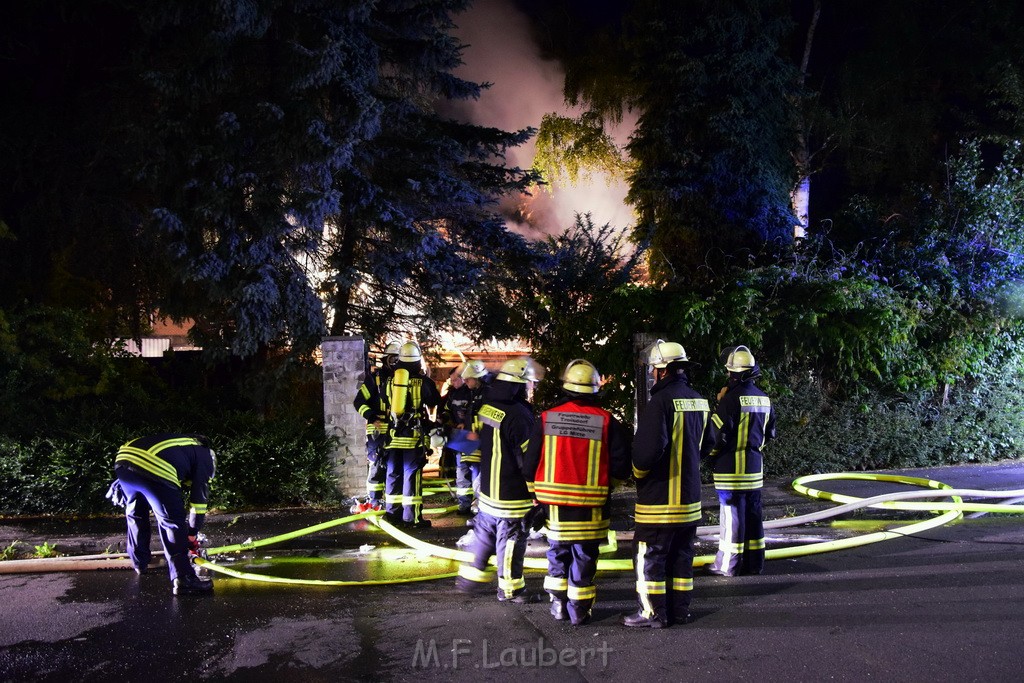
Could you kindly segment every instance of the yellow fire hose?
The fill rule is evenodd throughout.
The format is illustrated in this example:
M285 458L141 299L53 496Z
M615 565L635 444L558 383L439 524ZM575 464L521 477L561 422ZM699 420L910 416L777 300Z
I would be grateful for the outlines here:
M954 489L946 484L934 480L898 475L855 473L805 475L795 480L792 485L796 491L809 497L841 503L838 507L798 517L765 521L765 529L794 526L833 517L864 507L938 512L934 518L903 525L891 530L858 535L849 538L766 550L766 559L783 559L855 547L919 533L947 524L961 517L964 511L1024 514L1024 505L966 503L961 496L1007 498L1023 496L1024 491L988 491L969 489ZM360 518L370 519L396 540L423 554L459 562L469 562L472 558L471 553L430 543L409 534L379 517L380 513L362 513L262 541L260 545L266 545ZM806 484L831 480L856 480L888 482L921 487L928 490L892 493L864 499L810 488ZM415 581L451 577L450 573L404 579L357 582L302 581L234 571L203 560L202 565L212 570L240 578L268 582L310 585L369 585ZM598 561L598 571L633 571L632 559L605 559ZM545 558L525 558L524 565L527 569L546 570L547 563ZM710 564L715 559L711 554L695 557L694 567ZM950 498L952 502L907 502L906 498ZM241 549L234 546L210 549L211 555ZM706 536L717 532L717 527L700 527L697 532ZM448 508L423 511L429 515L452 510Z
M998 491L953 488L935 480L899 475L856 473L834 473L803 476L793 481L794 490L811 498L841 503L836 507L800 516L766 521L764 529L777 529L824 520L862 508L870 508L933 512L936 516L888 530L864 534L842 539L766 550L766 559L783 559L850 548L920 533L953 522L967 512L1024 514L1024 504L964 502L963 497L1014 499L1024 496L1024 490ZM430 543L411 535L382 519L379 510L351 515L269 538L207 549L210 556L243 551L275 544L362 519L370 520L396 540L420 553L457 562L469 562L472 558L471 553ZM239 571L199 558L195 563L213 571L239 579L277 584L311 586L353 586L398 584L454 577L455 572L389 579L346 581L292 579ZM0 573L23 571L61 571L70 569L67 564L78 564L75 569L100 568L130 568L130 561L121 554L47 560L29 560L0 562ZM920 487L925 490L892 493L866 498L832 493L809 487L811 483L838 480L878 481ZM598 561L598 571L633 571L632 559L603 558ZM546 558L526 558L524 564L527 569L547 570ZM695 557L694 567L710 564L715 559L711 554ZM425 509L423 514L441 514L454 511L454 507ZM717 532L717 527L698 527L698 535L711 536ZM915 498L946 498L950 501L911 502ZM437 487L423 490L426 495L445 491ZM602 555L615 548L602 546ZM35 563L31 569L23 563ZM17 570L14 565L25 567Z

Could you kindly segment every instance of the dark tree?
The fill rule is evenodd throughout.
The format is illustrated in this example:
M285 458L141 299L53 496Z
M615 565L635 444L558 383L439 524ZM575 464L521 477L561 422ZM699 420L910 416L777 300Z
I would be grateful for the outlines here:
M651 273L660 280L705 280L731 262L746 265L746 257L770 247L782 247L791 241L794 221L790 197L798 176L791 155L798 143L794 102L799 96L799 73L786 48L793 26L786 3L739 0L677 3L660 0L642 0L631 4L619 20L570 22L563 28L586 36L584 51L566 51L571 41L552 40L548 45L567 61L566 96L569 103L588 107L574 129L566 119L553 119L541 131L541 143L555 139L555 149L541 148L551 158L583 151L606 168L616 161L595 130L606 122L621 120L624 112L635 111L640 119L626 149L630 200L638 212L637 236L650 239ZM577 17L594 18L570 0ZM544 16L557 23L555 12Z

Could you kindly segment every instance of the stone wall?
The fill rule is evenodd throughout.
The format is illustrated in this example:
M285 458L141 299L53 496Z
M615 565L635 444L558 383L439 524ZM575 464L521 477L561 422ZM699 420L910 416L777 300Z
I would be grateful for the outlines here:
M367 350L364 340L360 337L326 337L321 344L322 356L324 399L324 422L327 435L338 436L339 442L331 456L337 477L337 485L340 492L347 497L361 497L365 495L367 468L365 440L365 422L352 405L353 400L365 377Z

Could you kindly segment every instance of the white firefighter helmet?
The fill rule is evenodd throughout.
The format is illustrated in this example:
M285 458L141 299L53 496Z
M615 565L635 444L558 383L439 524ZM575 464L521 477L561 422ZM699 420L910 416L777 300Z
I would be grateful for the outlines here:
M596 367L591 363L583 359L574 359L566 367L562 376L563 383L562 387L566 391L579 394L597 394L600 389L601 377Z
M726 369L730 372L740 373L752 369L755 365L755 360L752 354L746 346L741 345L734 348L730 353L725 364Z
M667 367L670 363L679 361L688 362L687 355L683 346L675 342L667 342L659 339L644 350L643 354L646 364L659 369Z
M546 370L530 357L525 356L519 358L508 360L502 365L496 377L497 380L501 380L509 382L518 383L536 382L542 379Z
M401 347L400 343L396 341L388 342L383 352L384 355L399 355Z
M415 342L410 341L401 345L399 352L399 361L409 363L419 363L423 359L419 345Z
M467 361L467 362L461 373L461 377L464 379L479 378L484 377L488 371L483 361L478 359L477 359Z

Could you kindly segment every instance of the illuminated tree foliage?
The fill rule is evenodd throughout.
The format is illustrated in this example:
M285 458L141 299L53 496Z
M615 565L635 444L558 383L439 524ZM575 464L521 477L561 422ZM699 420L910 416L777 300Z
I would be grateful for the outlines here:
M381 107L378 132L356 145L353 159L335 179L346 200L331 218L325 256L328 279L323 285L333 312L332 333L358 332L375 339L389 330L414 329L421 340L429 339L439 326L452 327L462 310L494 282L494 274L508 262L524 262L529 247L521 237L507 231L503 220L495 214L494 200L501 195L520 192L536 180L535 174L503 165L506 149L523 143L534 131L507 132L449 120L436 113L436 102L478 97L481 87L451 75L460 62L460 47L450 33L452 11L465 6L464 1L378 3L376 36L380 46L380 77L373 91Z
M546 169L556 167L556 152L564 152L566 173L571 179L586 162L605 168L609 165L609 147L600 143L603 122L620 120L624 110L640 114L637 126L627 146L629 199L638 212L637 236L651 236L650 259L652 274L664 281L706 279L726 265L768 246L782 247L791 241L792 225L789 194L796 180L790 153L796 139L790 99L797 86L795 66L785 57L783 45L792 25L783 3L746 1L670 3L648 0L632 3L620 22L607 29L619 34L615 43L605 31L583 58L570 59L566 87L567 101L590 109L577 121L551 120L541 129L540 140L571 138L580 143L542 148ZM587 59L592 65L590 73L576 65Z

